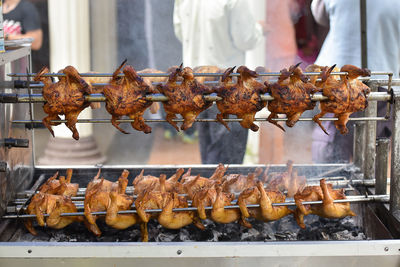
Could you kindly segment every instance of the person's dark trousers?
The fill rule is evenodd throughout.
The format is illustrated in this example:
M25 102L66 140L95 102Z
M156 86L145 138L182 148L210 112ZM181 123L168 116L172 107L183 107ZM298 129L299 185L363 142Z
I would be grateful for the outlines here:
M202 164L216 164L220 163L227 164L242 164L246 148L248 129L243 128L238 122L234 122L228 123L231 131L229 131L221 124L217 122L200 122L196 124L199 134L200 149ZM214 119L219 112L216 106L214 104L211 108L201 113L199 117Z

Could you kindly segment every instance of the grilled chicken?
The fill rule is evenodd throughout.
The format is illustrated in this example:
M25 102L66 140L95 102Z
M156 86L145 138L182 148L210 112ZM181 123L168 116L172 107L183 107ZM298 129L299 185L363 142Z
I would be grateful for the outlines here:
M210 178L202 177L200 175L194 176L191 175L191 171L190 167L189 170L182 176L182 180L181 182L183 186L184 193L187 193L190 199L193 199L193 197L196 193L197 192L205 188L208 188L215 184L218 184L222 182L222 180L223 176L227 169L224 165L220 163Z
M214 184L209 187L205 187L195 192L192 201L192 205L193 207L197 207L198 211L198 215L199 219L204 220L208 218L206 217L210 217L210 212L205 210L205 207L208 207L213 205L215 201L217 196L217 192L215 188L216 184Z
M211 218L214 222L221 223L225 224L230 223L237 221L241 218L239 209L225 209L225 206L227 206L231 205L231 202L235 199L235 195L231 193L229 193L223 192L221 186L216 186L216 192L217 194L211 210Z
M116 229L125 229L137 223L138 223L138 216L135 214L118 214L119 211L130 210L132 205L134 201L132 196L129 196L124 193L120 193L116 191L110 191L109 196L110 200L107 209L106 217L105 218L106 224Z
M194 220L194 213L190 211L180 212L174 212L172 208L183 208L188 207L187 201L185 197L179 196L175 193L166 192L162 181L166 181L166 177L163 173L160 177L161 185L159 190L155 190L156 184L155 182L141 193L140 193L135 202L137 213L143 223L142 230L142 241L147 243L148 239L147 224L150 219L157 219L160 224L165 227L171 229L177 229L192 223ZM146 213L146 209L162 209L162 213ZM205 228L201 224L200 229Z
M72 196L76 196L77 192L79 188L79 184L73 183L71 183L72 174L73 170L71 169L67 169L67 177L61 176L57 179L59 173L57 172L44 183L38 190L39 191L43 193L45 193L57 195Z
M151 87L153 92L157 92L156 86L153 85L153 83L164 83L166 82L168 78L166 77L143 77L144 82L150 87ZM154 73L165 74L165 72L159 70L148 68L138 71L139 74ZM160 106L158 102L153 102L153 103L150 108L150 112L153 114L156 114L160 108Z
M292 213L292 211L286 206L272 206L272 203L284 203L286 198L285 195L278 191L269 190L265 190L262 182L258 181L256 186L249 188L245 190L239 195L238 199L238 203L242 216L242 221L246 227L251 227L251 224L246 221L246 218L252 217L262 221L267 222L277 220ZM258 204L261 206L258 208L246 208L250 204Z
M198 82L194 77L192 68L187 67L183 68L179 67L171 73L165 85L158 85L157 89L166 96L167 96L169 100L162 103L166 112L166 119L178 132L179 130L176 122L172 120L176 119L176 114L179 114L183 117L184 121L180 129L182 130L186 130L192 126L197 116L203 111L212 105L212 102L206 102L203 95L212 92L212 90L206 86ZM182 83L178 85L177 81L180 77L183 78Z
M306 182L306 176L298 176L297 170L293 170L293 163L290 159L287 163L287 170L284 172L275 172L268 174L267 171L264 174L264 182L269 190L273 190L283 192L287 191L287 196L292 197L300 190L305 186Z
M123 69L124 77L119 76L121 70L124 66L126 62L126 59L113 74L112 78L109 85L104 87L103 91L106 98L106 109L112 116L111 123L124 134L129 134L125 130L121 129L117 120L123 116L127 116L134 121L131 124L134 129L146 133L151 133L151 127L146 124L143 118L143 115L146 109L152 105L152 101L146 100L145 95L156 92L140 77L132 66L127 66Z
M266 92L266 87L254 79L258 77L257 72L249 70L246 66L241 66L236 70L240 75L237 80L237 83L232 83L232 78L230 75L233 71L235 67L227 69L221 79L222 83L216 90L218 96L222 98L222 100L216 101L217 107L221 113L217 115L217 120L225 126L230 131L229 125L222 119L227 119L230 114L235 115L241 120L240 123L242 127L256 131L260 128L254 123L256 112L260 111L266 104L266 102L261 100L260 94Z
M111 201L110 194L112 192L116 192L119 194L125 194L125 191L128 184L128 178L129 172L126 170L123 171L117 182L113 182L106 180L103 178L100 179L100 169L98 173L94 178L87 186L84 203L84 212L86 219L85 224L89 230L95 234L95 235L100 236L101 232L96 223L98 216L90 214L93 212L103 211L107 211L109 207Z
M161 176L160 178L150 175L148 175L144 176L144 168L141 172L133 181L132 185L134 186L134 194L139 194L148 188L154 186L153 190L157 191L161 191L160 187L161 185L165 186L165 191L170 192L171 192L175 191L179 193L183 193L183 191L182 184L178 181L184 172L184 169L181 168L177 170L175 174L165 181L162 181L162 180Z
M34 78L34 81L39 81L45 83L42 92L43 96L46 101L43 107L44 112L49 115L43 119L43 123L54 137L54 132L51 127L61 124L56 122L50 122L53 120L60 120L59 115L65 115L66 125L73 133L72 137L77 141L79 138L79 134L75 126L80 112L91 104L84 99L85 95L91 94L92 89L80 76L77 70L73 66L68 66L61 71L67 76L61 76L57 83L53 83L50 77L42 76L50 71L46 66L40 70Z
M287 118L286 125L289 127L293 127L304 111L314 109L316 102L313 102L310 95L318 91L316 87L312 83L308 82L308 78L303 73L299 67L300 63L290 67L289 70L285 69L282 70L277 82L272 84L265 83L268 87L268 92L275 98L268 103L268 109L271 113L267 120L284 131L286 130L273 119L278 118L278 114L286 114Z
M357 216L350 208L350 202L342 203L334 203L333 200L342 199L346 199L343 189L339 190L333 189L331 184L326 184L325 179L320 179L320 186L308 186L303 189L303 191L296 193L294 197L295 201L297 207L295 211L295 218L298 224L301 228L305 228L304 220L304 216L311 214L315 214L327 218L343 218L347 216ZM309 205L305 205L301 202L306 201L321 201L322 199L323 204Z
M262 172L262 168L257 168L254 173L249 173L248 175L238 174L231 174L224 177L224 180L222 184L222 188L224 192L233 193L240 193L246 189L252 187L256 185L257 178L259 177Z
M78 222L83 221L83 216L61 216L61 213L73 213L78 211L75 205L72 201L70 197L61 195L54 195L46 193L39 192L33 196L30 203L27 208L26 213L29 214L36 215L36 220L40 226L47 226L51 228L58 229L63 228L76 221ZM37 235L37 231L33 228L32 219L28 219L24 221L24 224L28 230L32 235ZM49 214L49 217L45 218L43 214Z
M333 123L342 135L348 133L346 125L351 114L355 112L364 110L368 105L367 96L370 92L370 88L357 79L360 76L364 77L372 75L368 69L361 69L352 65L345 65L339 70L342 72L348 72L348 74L340 76L340 80L330 75L335 66L329 67L321 67L314 65L314 68L322 70L321 77L321 82L317 84L322 90L324 96L328 97L328 100L320 102L320 106L321 112L313 118L313 119L327 135L328 133L319 119L327 113L334 113L334 117L339 119Z

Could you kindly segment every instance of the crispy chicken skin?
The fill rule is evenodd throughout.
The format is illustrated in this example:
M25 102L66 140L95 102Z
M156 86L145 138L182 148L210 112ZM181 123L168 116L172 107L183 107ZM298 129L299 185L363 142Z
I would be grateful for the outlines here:
M100 237L101 232L96 223L98 216L90 214L93 212L102 211L107 211L110 204L110 192L116 192L119 194L125 194L125 191L128 184L128 178L129 172L126 170L123 171L117 182L112 182L104 179L103 176L100 180L100 169L99 172L87 186L84 203L85 224L88 229L96 235Z
M76 221L79 222L83 221L83 216L61 216L61 213L70 213L77 212L77 209L75 205L72 201L70 197L61 195L54 195L46 193L39 192L33 196L30 203L27 208L26 213L36 215L36 220L40 226L47 226L51 228L58 229L63 228ZM37 231L33 228L32 219L24 220L24 224L28 230L32 235L37 235ZM45 218L43 214L49 214L49 217Z
M320 186L308 186L304 188L301 192L296 193L294 197L295 201L297 207L295 211L295 217L296 221L301 228L305 228L304 220L304 216L311 214L315 214L322 217L329 218L343 218L347 216L357 216L350 208L350 202L340 203L334 203L333 200L342 199L346 199L343 189L339 190L333 189L331 184L327 184L324 179L320 179ZM324 202L322 204L312 205L305 205L301 202L306 201L322 201Z
M51 122L51 120L60 120L59 115L65 115L66 125L73 133L72 137L76 140L79 140L79 134L75 126L80 112L91 104L85 100L84 96L91 94L92 89L80 76L77 70L73 66L68 66L61 71L66 77L61 77L57 83L53 83L50 77L42 76L50 71L46 66L40 70L34 78L34 81L39 81L45 83L42 92L43 96L46 101L43 107L44 112L49 115L44 118L42 122L54 137L54 132L50 126L55 126L61 123Z
M257 168L254 173L249 173L248 175L238 174L232 174L228 175L223 178L222 189L224 192L233 193L240 193L244 190L248 188L252 187L256 185L257 178L261 175L262 171L262 169L261 168Z
M73 170L71 169L67 169L66 174L67 172L67 177L61 176L57 179L59 172L57 172L51 177L40 187L39 187L38 191L45 193L57 195L72 196L76 196L77 192L79 188L79 184L73 183L71 183L72 174Z
M145 97L148 94L157 92L151 87L140 77L132 66L127 66L122 70L125 76L121 77L119 75L126 62L126 59L113 74L112 78L109 85L104 87L103 92L106 99L106 109L112 116L111 123L124 134L129 134L125 130L121 129L117 120L124 116L128 116L129 118L134 120L131 124L134 129L146 133L151 133L151 127L144 122L143 115L146 109L152 105L152 101L146 100Z
M155 176L149 175L143 175L144 173L144 168L139 175L135 177L135 178L132 183L134 187L134 194L138 195L146 189L150 187L154 186L153 190L158 191L160 191L161 182L161 178ZM177 172L165 181L165 191L170 192L177 191L175 192L182 193L183 191L182 184L178 181L181 177L185 170L181 168L176 171Z
M240 212L238 209L225 209L225 206L227 206L231 205L231 202L235 199L235 195L231 193L229 193L223 192L221 186L216 186L216 197L212 207L210 218L215 222L224 224L231 223L237 221L241 219Z
M284 203L286 198L284 194L278 191L269 190L265 190L262 182L258 181L256 186L249 188L245 190L239 195L238 200L238 204L240 208L243 224L248 227L251 227L251 224L246 221L246 218L252 217L262 221L267 222L271 221L278 220L292 213L292 211L286 206L272 206L272 203ZM245 206L250 204L258 204L261 206L258 208L249 208Z
M230 130L229 125L222 119L227 119L230 114L235 115L242 120L240 123L242 127L249 129L253 131L258 131L259 127L254 122L256 112L260 111L266 104L266 102L261 100L260 94L266 92L266 87L261 83L255 80L258 76L256 72L251 70L244 66L240 66L237 71L240 75L237 80L237 83L232 83L232 78L230 75L234 70L235 67L227 69L221 79L222 85L216 88L217 95L223 99L216 101L217 107L221 113L217 115L217 120L229 130Z
M267 120L284 131L286 130L273 119L278 118L278 114L286 114L287 118L286 125L289 127L293 127L304 111L314 109L316 103L311 100L310 94L317 92L317 88L312 83L308 82L308 78L303 73L299 66L300 64L290 66L289 70L285 69L282 70L277 82L271 84L265 83L268 87L268 91L274 98L274 100L268 102L268 109L271 113Z
M164 109L166 113L166 119L178 132L179 130L177 123L172 119L176 119L176 114L179 114L183 117L184 121L180 128L182 130L186 130L192 126L195 120L200 113L208 108L212 105L212 102L206 102L203 95L213 92L212 90L206 86L200 83L194 78L193 71L190 67L185 67L183 70L181 66L180 67L172 71L165 85L158 85L157 88L161 93L168 97L169 101L163 102ZM180 85L177 81L181 77L183 79Z
M316 71L322 70L321 77L321 82L316 84L321 88L324 96L328 97L328 100L320 102L320 106L321 112L313 118L313 119L327 135L328 133L321 123L319 119L327 113L333 113L335 118L339 119L333 123L342 135L348 133L346 125L351 114L355 112L364 110L368 105L367 96L370 92L370 88L356 78L370 76L371 72L367 69L361 69L352 65L345 65L339 70L342 72L348 72L348 74L340 76L339 80L335 77L331 76L330 74L335 67L335 65L329 68L313 65Z
M222 181L223 176L227 169L224 165L220 163L210 178L202 177L200 175L194 176L191 175L191 169L189 168L187 172L182 176L181 182L183 186L183 193L187 193L190 199L193 199L194 195L199 191L205 188L208 188L215 184L220 184Z

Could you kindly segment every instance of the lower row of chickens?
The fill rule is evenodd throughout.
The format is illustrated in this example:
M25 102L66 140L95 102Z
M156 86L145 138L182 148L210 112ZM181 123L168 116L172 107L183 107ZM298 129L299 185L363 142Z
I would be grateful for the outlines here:
M142 234L142 241L148 241L147 223L152 219L157 221L164 227L170 229L177 229L193 224L200 229L206 229L201 220L210 219L217 223L225 224L238 222L245 227L252 228L251 223L246 219L251 218L265 222L271 222L292 214L300 227L305 229L304 216L312 214L327 218L342 218L348 216L355 216L348 202L334 203L335 199L346 199L344 191L335 189L322 178L319 186L306 186L305 176L297 176L297 171L293 169L292 162L288 162L287 171L278 173L268 173L268 167L264 171L260 168L247 175L239 174L232 174L226 175L227 167L220 164L210 178L191 175L190 168L185 174L183 169L179 169L174 175L168 178L163 174L157 177L140 173L133 182L135 195L127 193L129 171L124 170L116 182L112 182L101 177L100 171L87 186L84 203L84 215L62 216L61 213L76 213L79 209L70 198L77 195L78 185L71 183L72 170L68 170L66 178L61 176L57 180L58 172L46 182L32 198L26 210L27 213L36 215L38 225L61 229L74 222L83 222L89 231L99 237L102 233L96 223L96 219L103 219L108 226L117 229L125 229L139 223ZM287 197L293 197L297 208L293 210L286 205L278 205L285 202ZM24 223L29 232L36 235L32 219L26 219ZM303 201L322 201L322 204L304 205ZM192 210L174 210L189 207L195 208ZM129 212L123 212L131 209L135 207L135 213ZM106 212L100 215L95 212ZM257 207L247 205L258 204ZM229 207L233 205L238 205L238 207ZM48 213L48 217L43 216Z

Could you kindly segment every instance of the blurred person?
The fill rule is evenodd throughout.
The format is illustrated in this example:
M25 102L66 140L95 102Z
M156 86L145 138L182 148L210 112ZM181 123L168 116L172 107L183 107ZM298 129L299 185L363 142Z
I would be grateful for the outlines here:
M245 52L255 47L262 39L264 30L262 22L256 22L249 9L249 1L243 0L175 0L174 13L173 19L175 34L182 43L183 49L183 64L192 68L197 66L212 65L224 69L228 67L239 66L245 64ZM231 131L228 131L221 123L198 123L201 158L203 164L215 164L219 163L236 164L242 163L246 147L248 130L241 127L239 123L230 123ZM200 118L215 118L218 111L214 104L212 107L200 114Z
M356 65L361 67L361 42L360 19L360 0L313 0L311 6L314 17L319 24L331 27L323 44L315 64L326 66L330 66L334 64L340 67L346 64ZM400 1L386 0L376 1L366 0L367 38L368 69L375 71L390 71L394 73L394 78L399 77L400 65L400 18L399 14L400 6ZM322 132L318 126L315 126L312 134L313 140L312 148L313 162L349 161L352 156L353 137L352 136L352 127L348 127L350 131L348 135L341 135L335 128L332 122L323 122L329 133L329 136ZM390 126L390 122L377 122L377 137L388 137L391 135ZM378 116L384 116L386 112L386 103L378 103ZM386 90L382 88L379 90Z
M6 40L12 40L26 38L34 38L31 46L32 50L38 50L41 48L42 44L43 33L41 28L41 24L39 14L37 10L33 4L27 1L21 0L4 0L2 5L4 34Z
M273 72L279 72L282 68L287 68L295 63L297 52L296 38L294 25L292 19L298 11L297 3L293 0L282 0L278 1L274 0L267 0L266 9L266 20L268 32L266 39L266 67ZM260 126L260 139L259 162L262 163L281 163L284 161L285 151L285 147L284 140L289 140L286 133L272 124L266 123L262 123Z

